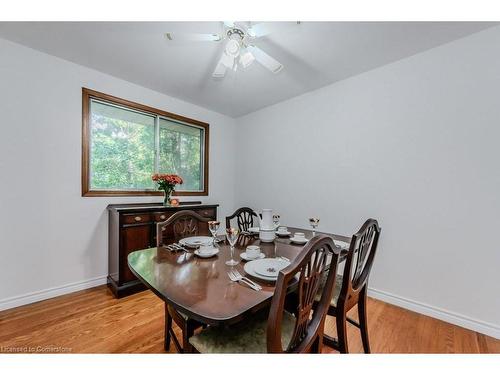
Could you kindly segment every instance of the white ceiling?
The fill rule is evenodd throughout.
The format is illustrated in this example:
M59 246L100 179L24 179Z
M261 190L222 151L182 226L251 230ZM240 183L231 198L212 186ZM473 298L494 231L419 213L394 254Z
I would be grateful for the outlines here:
M4 38L187 101L233 117L237 117L326 85L369 70L496 25L495 23L459 22L365 22L303 22L298 25L291 22L287 31L277 32L258 40L255 44L284 64L285 68L275 76L256 62L245 70L229 71L223 80L214 80L211 75L222 51L222 44L215 42L193 42L178 44L166 41L162 36L166 31L212 33L220 31L221 27L219 22L99 22L44 22L0 22L0 37Z

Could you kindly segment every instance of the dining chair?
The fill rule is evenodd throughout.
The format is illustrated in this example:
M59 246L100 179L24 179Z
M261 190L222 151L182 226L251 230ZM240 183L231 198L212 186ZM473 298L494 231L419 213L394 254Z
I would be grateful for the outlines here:
M201 217L198 213L188 210L183 210L177 212L165 221L157 223L157 247L161 247L178 241L183 238L200 235L204 235L208 234L208 222L212 219ZM193 335L196 329L204 325L190 318L176 310L165 301L165 332L164 345L165 351L169 351L170 347L170 341L172 340L178 352L185 353L191 352L192 348L189 342L189 338ZM182 346L180 343L173 329L173 320L182 331Z
M194 211L188 210L183 210L175 213L165 221L157 223L157 247L163 246L172 243L177 242L181 239L192 236L205 235L209 235L208 222L213 219L203 217Z
M347 322L360 329L364 352L370 354L370 350L367 321L367 300L368 280L373 263L381 230L376 219L368 219L361 227L357 233L353 235L347 253L343 275L336 275L336 281L333 296L327 314L336 318L337 339L324 334L324 341L325 345L329 346L342 353L348 353L347 332ZM358 320L357 322L346 315L356 304L358 307ZM318 295L316 301L320 300Z
M250 313L239 323L226 327L211 326L192 336L189 341L199 353L308 353L320 353L322 346L322 337L326 315L332 295L340 251L335 246L331 238L325 235L319 235L311 239L289 266L280 271L276 283L274 294L271 301L270 309L264 309L259 313ZM297 291L296 305L292 314L285 309L286 297L292 289ZM319 290L321 279L327 269L329 275L323 288ZM321 299L313 311L316 292L321 292Z
M231 220L235 218L237 219L237 223L239 231L248 231L248 229L254 226L254 218L258 218L258 214L255 211L248 207L241 207L235 211L232 215L226 217L226 228L231 228Z

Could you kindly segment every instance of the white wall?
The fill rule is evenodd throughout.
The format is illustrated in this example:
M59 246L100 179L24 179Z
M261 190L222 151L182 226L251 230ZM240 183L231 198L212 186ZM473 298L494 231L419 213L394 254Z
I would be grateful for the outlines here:
M498 240L500 229L500 49L500 27L482 32L264 109L238 119L239 137L237 188L239 204L256 208L271 207L281 213L284 224L307 227L307 218L314 214L321 218L320 229L342 234L353 234L367 217L375 217L383 229L370 284L373 294L380 298L496 336L500 336L500 248Z
M204 121L210 123L210 160L209 197L186 197L185 200L201 200L205 203L221 203L219 214L221 218L234 210L234 149L235 125L233 119L101 73L0 39L0 304L0 310L84 287L102 283L107 273L107 215L106 206L110 203L160 201L160 197L99 198L81 197L81 92L82 86L158 108Z

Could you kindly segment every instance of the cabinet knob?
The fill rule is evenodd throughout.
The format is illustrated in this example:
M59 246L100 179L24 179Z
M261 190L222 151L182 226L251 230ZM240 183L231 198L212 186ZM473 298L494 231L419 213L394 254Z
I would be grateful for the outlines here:
M143 219L139 216L137 216L134 218L136 222L138 222L142 220Z
M167 217L165 215L161 215L160 218L161 219L163 220Z

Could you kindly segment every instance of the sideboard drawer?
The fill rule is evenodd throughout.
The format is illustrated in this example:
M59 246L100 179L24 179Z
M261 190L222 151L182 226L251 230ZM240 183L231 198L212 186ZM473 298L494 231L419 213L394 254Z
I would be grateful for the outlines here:
M154 221L157 222L162 222L168 219L172 214L171 212L158 212L153 214L154 216Z
M151 215L147 214L126 214L122 215L122 222L125 224L133 224L146 223L150 221L151 221Z
M215 209L211 208L207 209L203 209L197 210L197 213L202 216L207 218L211 218L215 219L216 217Z

